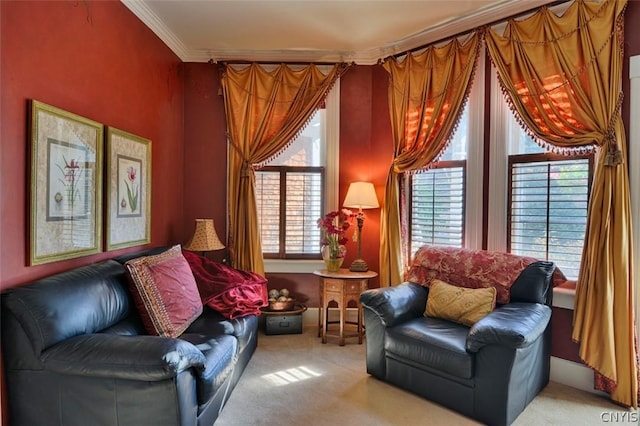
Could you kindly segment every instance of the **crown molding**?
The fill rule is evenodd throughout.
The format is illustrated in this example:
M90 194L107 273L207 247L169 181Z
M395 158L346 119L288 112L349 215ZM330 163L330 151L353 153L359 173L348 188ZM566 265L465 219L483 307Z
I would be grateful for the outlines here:
M145 1L137 0L119 0L164 42L183 62L189 62L185 59L189 57L188 49L178 36L173 33L155 13L147 5Z
M554 0L507 0L479 10L474 14L452 19L430 28L384 46L370 48L359 51L299 50L263 50L189 49L146 4L144 0L120 0L128 8L168 46L183 62L201 62L244 61L267 62L352 62L362 65L371 65L390 56L398 55L414 49L447 39L482 26L495 23L551 3L558 3Z

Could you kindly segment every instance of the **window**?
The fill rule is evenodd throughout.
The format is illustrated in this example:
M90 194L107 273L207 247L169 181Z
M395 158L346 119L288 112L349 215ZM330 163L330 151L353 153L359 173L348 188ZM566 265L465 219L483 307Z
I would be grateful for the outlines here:
M464 231L464 200L465 160L452 162L442 162L427 172L411 176L411 218L410 222L411 230L411 253L415 253L419 247L426 244L433 245L442 245L458 247L462 246Z
M256 172L256 199L264 258L319 258L320 234L316 225L317 219L322 216L324 202L324 162L321 154L324 142L324 110L319 109L308 125L286 150L266 166Z
M587 212L593 161L591 156L571 157L548 154L521 131L516 149L528 153L511 155L508 159L508 170L509 184L507 219L507 250L512 253L553 261L569 279L576 279L579 271L586 226Z
M427 244L460 247L464 246L466 160L467 154L467 129L469 121L469 106L464 111L457 131L449 146L437 164L426 172L410 175L408 179L409 203L409 220L410 254L414 253L421 246Z

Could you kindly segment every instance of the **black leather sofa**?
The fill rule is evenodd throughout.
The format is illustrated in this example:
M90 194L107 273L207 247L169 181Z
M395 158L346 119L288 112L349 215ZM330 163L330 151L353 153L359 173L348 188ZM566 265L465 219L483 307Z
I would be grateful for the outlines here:
M212 425L228 399L257 346L258 317L254 315L228 320L205 305L203 312L178 339L147 335L140 319L129 291L123 262L135 256L158 253L162 248L96 263L35 281L26 285L8 290L1 295L2 346L9 407L9 421L12 426L59 425L71 426L102 425L138 426L145 425Z
M424 315L430 288L411 282L405 282L397 286L368 290L362 293L360 299L364 309L364 322L366 330L366 371L375 377L410 391L483 423L491 425L507 425L512 423L549 381L551 333L550 323L552 291L550 285L554 268L552 262L536 262L527 266L512 284L510 302L496 307L493 311L470 327L439 318L428 317Z

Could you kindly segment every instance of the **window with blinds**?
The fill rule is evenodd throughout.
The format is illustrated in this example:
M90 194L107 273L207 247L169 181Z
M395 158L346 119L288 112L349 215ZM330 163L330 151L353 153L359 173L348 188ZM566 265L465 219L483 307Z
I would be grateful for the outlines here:
M568 278L576 279L578 275L585 234L592 165L592 157L565 157L548 154L526 154L509 156L509 184L507 221L508 225L507 239L509 251L516 254L554 261Z
M323 213L325 200L325 111L321 108L312 117L309 123L292 142L288 144L287 148L265 166L256 171L256 202L263 256L267 259L319 259L321 234L316 223Z
M265 258L319 258L320 234L316 224L318 218L322 216L324 176L324 167L303 167L273 166L264 168L256 172L256 185L257 205L262 241L262 248Z
M466 173L466 160L442 161L428 171L410 176L410 230L410 249L413 254L421 245L439 245L459 247L463 247L464 235L465 177Z

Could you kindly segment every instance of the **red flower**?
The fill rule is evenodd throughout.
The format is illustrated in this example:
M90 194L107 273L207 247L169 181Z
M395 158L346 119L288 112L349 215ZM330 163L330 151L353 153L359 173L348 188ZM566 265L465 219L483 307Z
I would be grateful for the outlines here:
M134 182L136 178L136 174L137 172L135 168L134 167L130 167L127 169L127 173L128 179L132 182Z
M341 209L343 210L329 212L322 218L318 219L317 224L318 228L324 232L324 236L321 242L324 245L344 245L348 240L344 235L351 225L350 220L357 215L347 209Z

